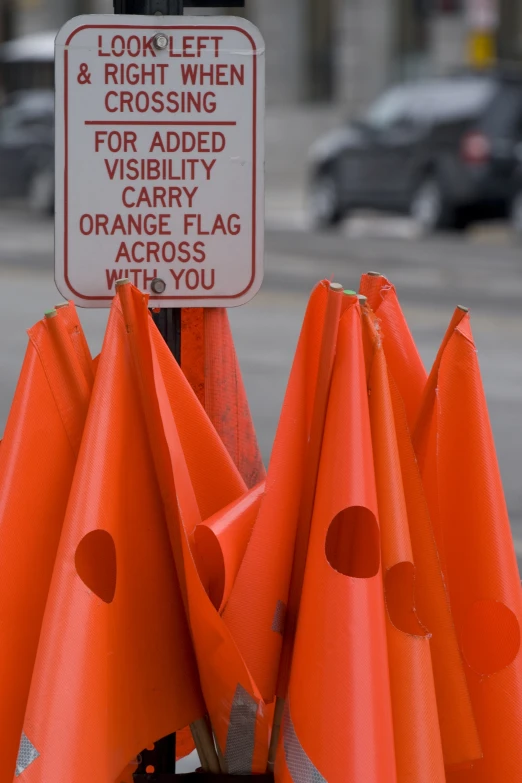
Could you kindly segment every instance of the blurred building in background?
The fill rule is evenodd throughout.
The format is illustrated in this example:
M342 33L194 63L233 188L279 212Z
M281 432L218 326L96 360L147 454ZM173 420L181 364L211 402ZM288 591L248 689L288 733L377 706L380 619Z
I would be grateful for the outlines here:
M522 60L522 2L518 0L247 0L245 15L261 28L267 44L267 99L269 104L284 106L314 103L328 103L340 107L348 114L356 114L391 82L443 71L463 65L473 56L486 59L497 54L501 59ZM112 12L112 0L1 0L0 40L44 30L55 30L68 18L83 13Z

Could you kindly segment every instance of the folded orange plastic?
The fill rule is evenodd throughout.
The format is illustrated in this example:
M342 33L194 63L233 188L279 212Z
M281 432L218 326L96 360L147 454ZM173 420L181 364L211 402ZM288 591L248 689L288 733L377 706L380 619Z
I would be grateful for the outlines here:
M259 509L265 490L265 482L263 481L239 499L196 526L194 533L194 552L200 575L213 604L221 612L228 600L244 555Z
M446 779L452 783L514 783L519 780L522 767L522 653L520 649L520 631L522 620L522 595L517 564L482 382L468 312L457 308L442 344L428 382L416 432L417 453L432 512L436 520L435 530L449 592L451 607L465 665L466 676L484 757L467 767L448 769Z
M369 273L361 278L361 289L368 297L368 305L375 308L376 329L386 359L393 414L393 423L397 440L415 572L415 604L419 618L430 634L430 645L438 713L445 764L468 762L481 757L482 753L450 605L449 597L434 533L434 521L430 514L412 442L413 427L425 393L427 377L397 297L395 289L385 277Z
M11 781L15 773L23 721L40 633L65 512L91 393L91 383L84 372L61 314L57 311L29 330L29 342L0 451L0 623L4 636L0 659L0 781Z
M204 714L197 669L168 536L168 531L133 368L122 314L117 299L112 307L66 513L40 637L17 764L17 778L26 783L113 781L133 757L160 737L181 728Z
M202 522L201 505L211 506L212 487L230 477L230 457L173 357L161 354L163 341L147 312L147 298L131 285L125 285L119 291L124 313L130 351L134 359L136 371L136 384L142 395L142 406L146 418L150 443L154 445L154 462L169 528L170 539L196 655L201 685L218 744L223 752L228 769L232 773L261 772L266 765L266 748L256 746L257 725L265 714L265 708L257 688L230 632L212 602L198 571L192 549L194 529ZM191 424L200 428L197 444L201 455L206 455L208 476L212 480L206 494L201 484L199 499L182 437L182 428ZM222 496L235 485L233 481L219 489ZM176 394L169 395L166 379L172 390L176 388ZM190 418L197 410L197 418Z
M363 326L368 387L371 391L369 405L379 516L386 611L385 613L397 771L397 781L408 781L441 783L445 782L444 763L430 647L430 631L423 624L417 611L417 600L419 589L416 564L413 556L404 486L394 419L391 385L380 333L374 313L368 308L363 308Z
M204 310L205 361L204 367L205 399L204 406L213 424L226 446L247 486L251 488L264 479L266 474L259 447L230 326L227 310L223 308L209 308Z
M305 781L340 783L363 780L367 783L395 783L396 771L380 549L380 540L359 306L355 298L340 320L337 350L325 428L319 475L288 695L275 775L278 783Z

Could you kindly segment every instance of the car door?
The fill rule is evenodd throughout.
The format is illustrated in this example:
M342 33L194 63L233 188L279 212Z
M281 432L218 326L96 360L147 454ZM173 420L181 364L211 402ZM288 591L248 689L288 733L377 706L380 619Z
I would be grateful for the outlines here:
M343 201L348 207L368 207L379 205L382 200L382 179L380 171L385 162L386 145L382 143L386 138L387 130L405 113L405 105L408 99L408 89L403 86L389 88L373 105L361 120L351 123L345 131L346 139L337 160L338 179L341 189Z
M372 129L372 144L368 154L366 172L369 201L377 207L391 208L403 206L406 200L410 185L412 167L419 154L419 148L426 136L427 129L426 125L416 111L417 86L404 86L398 89L385 111L369 110L369 124Z
M349 124L342 132L342 138L339 145L339 151L336 157L335 172L343 203L350 208L366 207L367 196L366 185L366 170L367 158L371 143L371 132L363 122L355 122Z

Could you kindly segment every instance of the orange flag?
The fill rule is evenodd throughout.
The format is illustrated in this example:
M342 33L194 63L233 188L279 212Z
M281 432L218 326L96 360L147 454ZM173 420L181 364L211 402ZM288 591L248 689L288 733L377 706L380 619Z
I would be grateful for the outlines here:
M447 779L452 783L511 783L520 780L522 765L522 653L520 649L520 631L522 620L522 593L509 522L473 337L467 312L460 308L455 313L430 376L416 434L417 451L424 479L431 487L431 501L436 500L437 532L456 627L464 660L467 679L484 757L467 768L448 770Z
M362 309L366 366L368 379L370 415L379 515L386 610L385 612L398 783L445 783L444 764L431 659L429 630L423 625L417 613L417 574L411 544L399 452L394 423L394 413L387 368L378 323L374 314L367 306Z
M113 781L133 757L157 739L187 725L204 714L197 673L151 453L128 348L124 322L117 301L111 311L60 542L39 644L17 764L17 780L26 783Z
M306 312L294 360L273 448L266 484L266 489L247 549L223 616L247 663L254 679L266 701L271 701L275 695L280 658L299 513L304 486L307 451L313 415L329 286L325 281L318 285L312 294Z
M431 652L444 759L447 765L473 760L481 757L481 749L461 656L431 519L412 442L412 421L421 406L427 378L412 337L398 301L394 287L381 275L369 274L362 277L361 289L368 297L368 303L376 308L378 332L386 359L407 512L415 573L415 602L419 618L429 630Z
M252 488L265 478L265 473L238 360L230 327L227 310L223 308L183 309L182 317L181 366L191 385L236 465L248 488Z
M62 318L54 311L29 330L29 343L7 424L0 454L0 623L6 641L0 655L0 734L1 738L0 781L10 781L14 776L24 716L44 612L63 521L91 393L91 384L85 376Z
M389 371L394 378L405 407L409 428L413 431L427 378L427 374L398 300L395 287L384 276L374 273L369 273L362 276L360 284L360 292L367 297L369 306L377 316Z
M205 471L211 485L223 496L225 483L231 488L234 484L228 452L220 453L219 449L224 447L171 353L162 353L164 344L147 311L147 297L129 284L119 286L119 295L124 312L127 334L136 369L136 384L142 396L143 409L147 420L150 442L154 444L154 459L169 526L170 538L180 580L184 602L197 658L201 685L218 744L223 752L228 771L233 774L265 771L266 751L256 745L259 723L265 721L266 707L233 638L206 591L195 562L193 533L202 520L201 506L211 507L210 490L196 489L195 456L189 457L183 443L182 429L192 427L197 434L197 450L207 461ZM169 395L169 387L178 391Z
M396 783L396 773L380 551L380 540L359 306L353 297L352 304L340 319L336 358L329 400L315 503L288 695L276 768L276 783L304 780L333 783L363 780L367 783Z

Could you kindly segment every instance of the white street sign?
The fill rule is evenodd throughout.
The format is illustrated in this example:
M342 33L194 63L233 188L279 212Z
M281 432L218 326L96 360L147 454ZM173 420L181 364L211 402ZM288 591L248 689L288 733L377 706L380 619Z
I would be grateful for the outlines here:
M88 15L68 21L56 38L56 234L55 279L61 294L83 307L109 307L115 293L115 281L125 277L151 296L151 305L167 307L236 306L249 301L259 289L263 278L264 226L264 43L258 30L245 20L232 17L184 17Z

